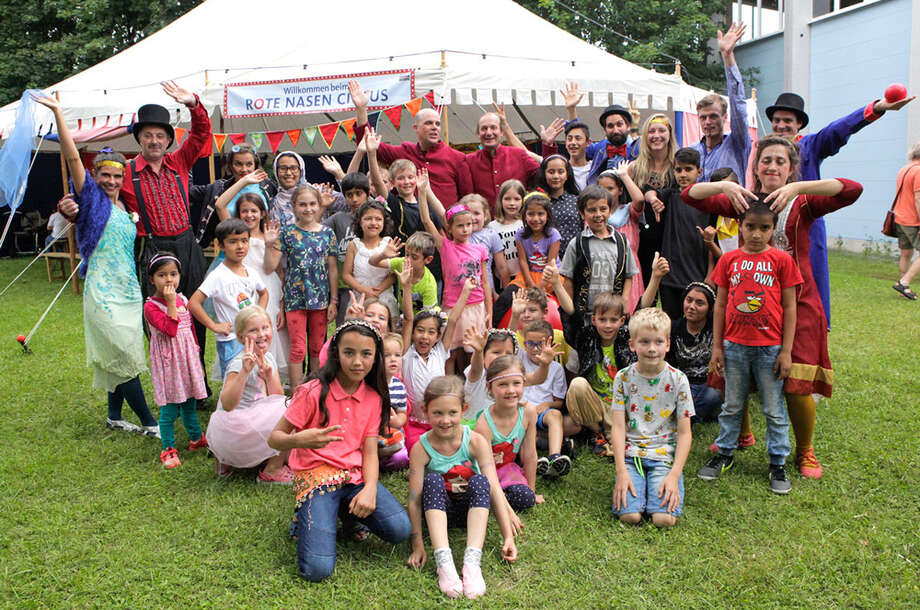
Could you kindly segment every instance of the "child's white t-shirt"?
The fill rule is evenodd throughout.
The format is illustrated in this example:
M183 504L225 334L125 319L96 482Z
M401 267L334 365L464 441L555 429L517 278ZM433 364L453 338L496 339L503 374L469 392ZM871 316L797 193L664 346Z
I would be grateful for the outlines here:
M556 399L565 399L567 391L565 373L560 363L554 361L550 363L548 374L545 381L538 385L524 386L523 400L532 404L536 405ZM533 363L526 353L522 353L521 358L526 373L533 373L539 368L539 364Z
M208 274L198 289L206 296L212 299L217 317L219 322L229 322L232 326L239 311L246 307L258 304L258 291L267 289L256 272L244 264L248 277L238 275L222 263ZM216 341L223 342L237 339L233 331L228 334L215 333Z
M464 370L464 376L466 380L464 384L465 399L467 406L466 410L463 415L463 419L477 419L480 413L492 406L494 400L488 391L486 386L485 371L481 372L478 380L474 382L469 381L471 369L471 365Z
M442 342L440 341L430 349L427 362L416 350L413 344L403 357L403 371L404 381L411 405L411 415L413 419L422 422L428 422L422 410L422 404L425 391L432 378L445 375L445 365L449 355Z

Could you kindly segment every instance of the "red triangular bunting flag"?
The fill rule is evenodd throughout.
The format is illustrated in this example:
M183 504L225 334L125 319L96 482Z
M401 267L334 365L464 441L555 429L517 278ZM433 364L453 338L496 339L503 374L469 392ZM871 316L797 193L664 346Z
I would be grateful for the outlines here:
M278 149L283 138L286 132L282 131L272 131L265 134L268 140L271 149L273 153L277 153Z
M244 143L246 137L246 133L232 133L228 134L230 139L233 143L238 145Z
M327 147L331 149L339 128L340 122L319 125L318 128L324 142L326 143Z
M340 124L350 140L354 140L354 129L357 119L353 118L342 121Z
M294 129L286 131L289 138L292 143L292 147L296 148L298 142L301 135L301 129Z
M396 131L399 131L400 127L401 120L402 106L395 106L382 110L383 114L389 119L393 126Z
M417 114L421 107L422 102L422 98L417 98L405 103L405 106L410 113L413 118Z
M424 95L424 99L425 99L434 107L438 106L435 102L434 92L433 90L429 90L429 92Z
M381 112L380 111L376 111L368 114L368 125L376 131Z
M214 133L213 135L215 142L215 148L217 152L221 152L223 146L227 138L227 134L219 133Z
M174 128L176 142L177 146L181 144L186 134L186 128Z

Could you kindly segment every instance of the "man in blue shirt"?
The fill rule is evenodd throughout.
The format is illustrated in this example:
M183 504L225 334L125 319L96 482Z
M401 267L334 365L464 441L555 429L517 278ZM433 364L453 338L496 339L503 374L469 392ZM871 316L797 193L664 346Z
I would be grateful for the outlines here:
M723 132L728 106L719 94L708 94L697 103L697 112L703 137L700 141L690 146L700 153L702 175L701 181L709 182L712 173L719 168L727 167L733 170L737 176L741 177L745 175L747 164L751 149L751 139L747 127L747 109L742 76L734 57L734 48L745 32L746 24L738 22L732 25L726 33L718 32L718 45L724 64L727 90L731 108L732 129L729 134Z
M585 155L591 166L587 174L586 185L595 184L600 173L607 169L615 169L624 160L634 161L638 157L639 139L631 137L630 132L633 120L630 110L620 105L614 104L606 108L600 117L600 124L606 133L606 138L588 145ZM568 115L567 125L578 121L576 107L583 96L579 91L577 83L570 83L562 92Z
M879 118L888 110L897 111L916 98L912 96L896 102L888 102L883 98L870 103L829 124L814 134L800 135L799 131L808 125L808 115L804 112L804 98L794 93L781 93L773 105L766 108L765 114L771 122L772 134L792 139L798 144L800 152L799 179L804 181L820 179L820 166L825 158L835 155L848 141L849 137ZM827 323L830 328L830 309L829 274L827 256L826 228L823 218L816 218L810 230L810 258L813 274L823 306Z

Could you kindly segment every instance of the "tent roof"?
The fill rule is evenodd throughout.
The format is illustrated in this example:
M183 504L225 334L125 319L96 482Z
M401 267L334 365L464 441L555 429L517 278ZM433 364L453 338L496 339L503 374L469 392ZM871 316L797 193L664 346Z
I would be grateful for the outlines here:
M450 105L450 142L476 142L475 121L494 101L517 105L508 115L514 130L524 132L550 122L563 108L559 90L565 81L575 81L586 94L578 114L593 128L602 109L611 103L625 104L631 95L639 108L694 111L695 101L707 92L689 86L676 75L665 75L637 66L587 43L544 20L510 0L429 0L422 4L408 0L342 0L322 3L299 0L267 0L255 9L249 0L207 0L169 25L122 52L47 89L59 93L68 121L129 124L136 109L144 103L158 102L177 112L178 122L187 123L189 116L160 90L159 81L174 80L187 89L198 92L214 120L214 131L224 133L294 129L351 117L352 113L339 113L221 120L220 109L226 83L337 75L377 70L414 69L418 95L430 90ZM17 102L0 109L0 127L10 127ZM413 138L409 121L404 121L398 137ZM337 147L350 150L354 145L339 137ZM315 152L329 152L319 138ZM312 152L305 142L297 148ZM134 143L123 137L130 150Z

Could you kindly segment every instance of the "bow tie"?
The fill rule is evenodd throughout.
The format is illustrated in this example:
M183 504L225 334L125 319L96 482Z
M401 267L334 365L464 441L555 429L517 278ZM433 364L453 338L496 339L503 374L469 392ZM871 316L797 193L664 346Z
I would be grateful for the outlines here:
M618 147L613 146L608 144L606 148L607 156L610 159L616 158L617 156L621 157L625 159L627 156L627 150L625 144Z

